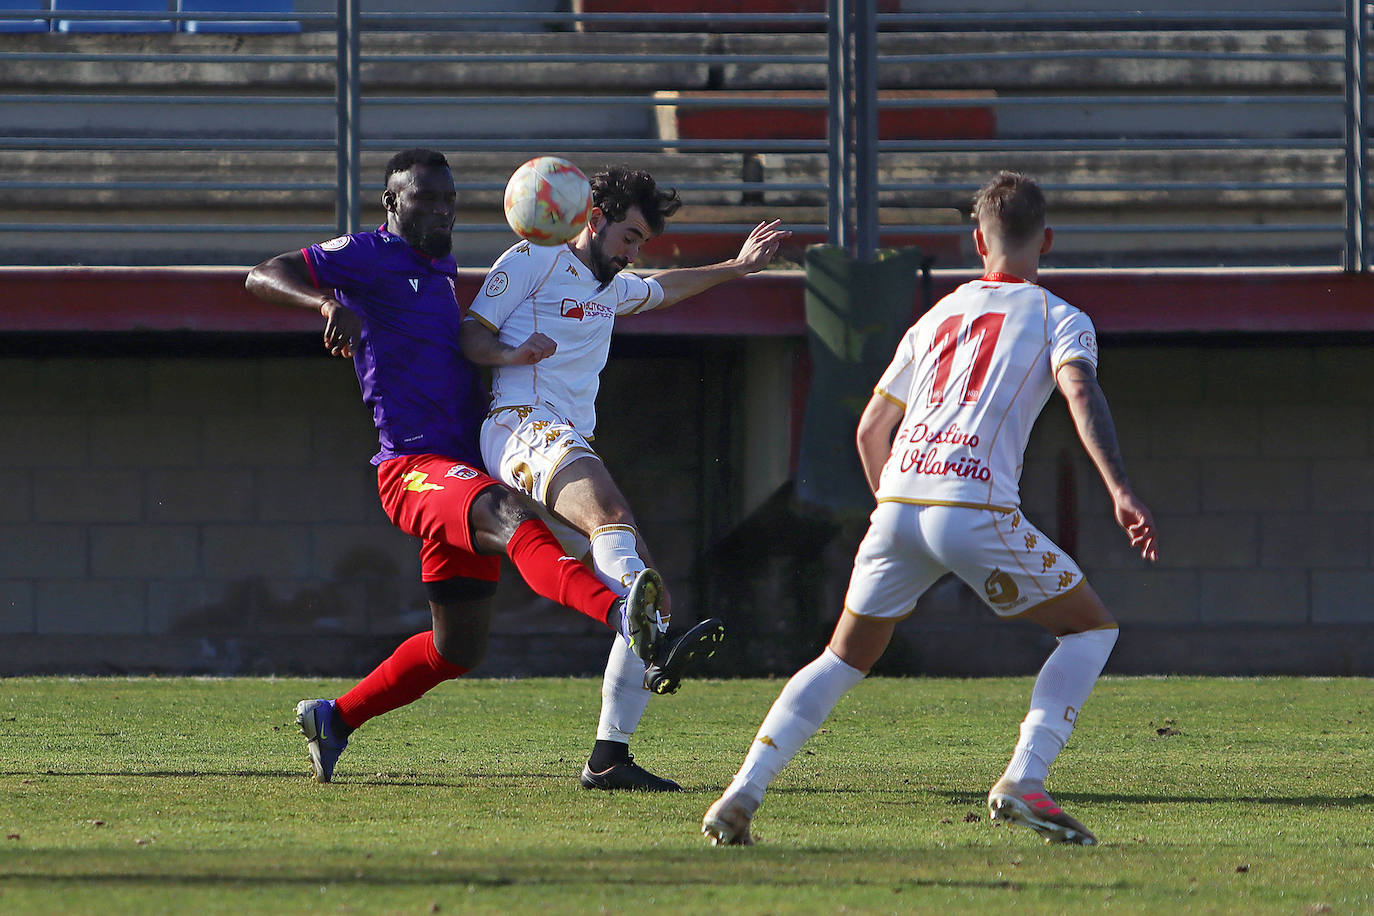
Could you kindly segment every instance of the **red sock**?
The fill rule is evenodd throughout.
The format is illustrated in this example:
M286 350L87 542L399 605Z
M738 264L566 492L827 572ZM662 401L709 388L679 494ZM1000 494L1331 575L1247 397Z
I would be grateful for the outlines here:
M336 701L337 712L347 725L356 729L369 719L413 702L439 683L465 674L469 670L445 661L433 644L433 631L426 631L408 638L391 655L354 687Z
M529 519L518 526L507 546L508 555L526 583L540 595L572 608L601 623L609 625L606 617L618 596L604 585L599 578L579 561L568 557L546 525L538 519Z

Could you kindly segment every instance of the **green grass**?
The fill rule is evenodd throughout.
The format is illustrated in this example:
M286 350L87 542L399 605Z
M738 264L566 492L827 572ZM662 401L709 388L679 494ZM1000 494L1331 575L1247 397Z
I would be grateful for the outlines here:
M334 785L313 784L292 716L297 698L337 695L344 682L246 679L0 679L0 913L541 913L817 913L850 912L1374 913L1373 681L1357 679L1105 679L1095 692L1049 783L1058 800L1100 836L1099 848L1049 847L1028 830L989 825L983 799L1009 754L1030 688L1030 679L939 680L875 678L855 688L773 786L755 822L756 848L711 848L698 833L702 813L734 771L782 681L703 681L652 705L634 749L641 762L682 782L686 791L666 796L585 792L574 778L589 748L600 697L593 680L468 680L443 685L419 703L367 724L344 756Z

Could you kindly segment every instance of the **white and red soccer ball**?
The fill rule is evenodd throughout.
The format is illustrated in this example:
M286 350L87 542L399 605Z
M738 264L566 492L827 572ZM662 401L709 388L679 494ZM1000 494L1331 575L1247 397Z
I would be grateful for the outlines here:
M592 205L591 189L587 177L574 165L565 159L549 156L540 156L525 162L511 176L505 188L504 209L507 222L516 234L538 245L551 246L561 244L575 237L586 224Z

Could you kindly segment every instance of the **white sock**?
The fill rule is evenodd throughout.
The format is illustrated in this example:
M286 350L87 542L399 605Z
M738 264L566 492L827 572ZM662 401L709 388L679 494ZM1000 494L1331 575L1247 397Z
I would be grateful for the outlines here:
M607 740L628 743L646 709L652 693L643 687L645 665L618 635L613 642L603 678L601 711L596 736L597 740Z
M643 687L645 664L621 638L617 637L613 643L603 677L601 710L596 739L628 743L646 710L652 693ZM626 595L635 576L647 566L637 553L636 530L630 525L605 525L595 529L590 533L591 551L594 568L599 578L613 591L620 595Z
M1100 674L1117 640L1118 628L1085 631L1060 637L1058 643L1037 676L1032 693L1029 712L1020 727L1020 737L1003 778L1017 782L1028 779L1043 784L1049 769L1071 735L1079 712Z
M605 525L595 529L589 534L594 568L599 578L612 590L621 595L626 594L635 577L646 565L637 553L636 532L634 527L627 525Z
M827 647L819 657L796 673L785 686L763 721L741 768L728 788L755 803L761 800L767 787L810 737L819 729L841 696L861 681L866 675L844 662Z

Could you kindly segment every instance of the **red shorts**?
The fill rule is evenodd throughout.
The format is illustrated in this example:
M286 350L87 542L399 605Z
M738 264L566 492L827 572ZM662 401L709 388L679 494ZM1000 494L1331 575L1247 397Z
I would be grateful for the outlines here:
M469 524L469 509L478 493L500 483L472 466L441 455L424 454L401 456L383 461L377 468L379 494L383 508L392 522L403 531L421 539L421 577L426 583L464 577L493 582L499 578L500 556L479 555L474 549Z

